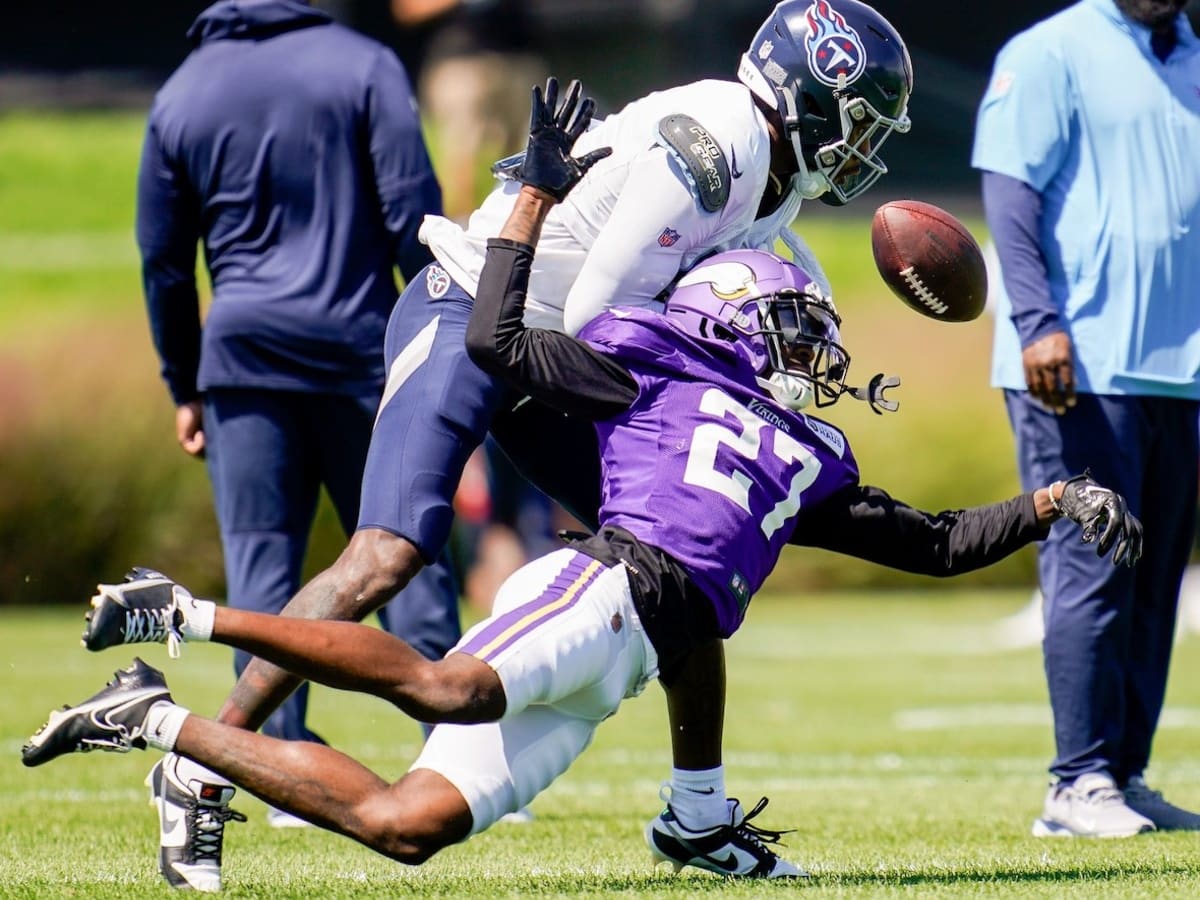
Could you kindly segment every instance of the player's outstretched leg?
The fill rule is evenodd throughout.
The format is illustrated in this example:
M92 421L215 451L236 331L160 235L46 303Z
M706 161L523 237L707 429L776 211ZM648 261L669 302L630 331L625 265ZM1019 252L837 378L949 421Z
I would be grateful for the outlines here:
M677 872L685 866L691 866L729 877L765 878L808 877L808 873L778 856L769 845L779 844L783 832L762 828L750 822L766 807L768 800L764 797L746 814L737 799L729 798L729 822L713 828L696 831L690 830L679 820L668 802L663 812L646 826L645 837L655 863L670 862Z
M147 747L145 724L148 712L155 705L173 703L161 672L135 657L131 667L116 672L114 678L98 693L79 704L51 712L46 723L22 747L22 762L27 766L39 766L67 753L100 750L123 752Z
M236 782L266 802L326 828L348 836L397 861L414 865L469 834L473 818L462 794L444 777L427 769L408 773L396 784L389 784L354 760L330 747L306 741L284 741L197 717L172 701L161 673L137 659L102 691L77 706L55 711L22 750L25 765L39 765L64 754L99 749L121 751L151 747L174 752L150 781L164 823L181 810L185 821L171 826L191 840L169 845L162 858L164 874L176 886L212 891L220 888L220 843L225 822L244 818L227 807L230 790L223 778L211 783L201 764ZM190 817L195 826L189 836L184 824Z
M150 802L156 809L160 826L159 871L172 887L209 892L219 891L222 887L221 870L225 824L230 821L245 822L247 816L230 808L230 802L236 790L226 779L185 758L169 753L155 764L145 782L150 789Z
M206 638L212 627L211 604L194 599L188 590L155 570L138 567L131 570L122 584L101 584L97 586L97 593L92 599L81 641L88 650L96 651L123 644L146 642L166 643L171 657L179 656L179 643L187 638Z

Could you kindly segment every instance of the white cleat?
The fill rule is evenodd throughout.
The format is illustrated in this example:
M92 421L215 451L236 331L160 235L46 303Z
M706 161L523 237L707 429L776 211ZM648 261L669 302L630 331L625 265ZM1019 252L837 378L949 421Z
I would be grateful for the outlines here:
M157 808L160 827L159 869L164 878L172 887L217 893L222 888L221 865L225 822L231 821L246 822L246 815L228 808L236 789L225 780L195 763L169 753L154 766L146 780L151 790L151 804Z

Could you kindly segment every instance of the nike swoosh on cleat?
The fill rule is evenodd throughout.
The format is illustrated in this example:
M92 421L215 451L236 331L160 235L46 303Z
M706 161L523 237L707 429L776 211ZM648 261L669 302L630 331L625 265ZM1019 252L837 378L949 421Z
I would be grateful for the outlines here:
M720 859L714 856L707 856L708 860L722 869L731 872L736 872L739 867L739 863L736 854L730 852L725 859Z
M167 811L168 804L164 801L162 811L162 825L160 839L160 845L166 847L179 847L184 845L186 836L186 830L183 826L183 816L181 815L173 819L169 818Z
M731 147L731 174L733 179L739 179L745 173L737 168L736 156L736 152L735 148Z

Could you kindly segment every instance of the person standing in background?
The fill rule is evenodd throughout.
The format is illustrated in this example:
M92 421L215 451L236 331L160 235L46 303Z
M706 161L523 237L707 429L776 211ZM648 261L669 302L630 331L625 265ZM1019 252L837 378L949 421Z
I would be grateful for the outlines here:
M999 253L1007 298L998 310L992 384L1004 389L1024 486L1066 479L1086 460L1096 478L1124 496L1145 527L1147 553L1136 571L1108 565L1071 540L1066 528L1056 527L1039 551L1039 575L1045 602L1044 662L1054 720L1056 751L1042 817L1032 827L1036 836L1126 836L1158 828L1200 830L1200 816L1173 805L1147 786L1144 776L1165 693L1180 584L1191 548L1196 516L1200 380L1200 43L1182 12L1186 0L1083 0L1015 36L1000 52L979 112L972 164L981 171L986 216Z
M422 217L441 210L440 191L421 133L415 100L400 62L388 48L339 25L301 0L223 0L203 11L188 33L195 48L157 94L150 114L139 171L136 226L151 333L176 410L176 436L185 453L207 462L223 544L229 604L277 613L297 590L320 489L324 484L347 535L356 527L364 462L385 379L382 337L397 296L396 267L407 281L433 258L416 237ZM456 588L444 558L427 567L380 612L384 626L430 657L439 658L460 637ZM196 785L222 786L224 780L172 756L151 775L153 789L200 795ZM301 686L268 721L262 731L281 738L320 740L305 724L307 690ZM172 884L210 890L189 842L162 859L163 873ZM202 326L194 268L199 239L213 288L213 301ZM239 651L234 664L240 675L250 657ZM189 835L196 829L194 802Z

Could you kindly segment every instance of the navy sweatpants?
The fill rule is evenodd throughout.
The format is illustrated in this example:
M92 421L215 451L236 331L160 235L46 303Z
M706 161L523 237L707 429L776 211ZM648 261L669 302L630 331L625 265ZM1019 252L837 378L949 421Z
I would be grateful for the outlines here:
M1088 772L1107 771L1121 784L1145 770L1164 699L1180 585L1192 545L1197 505L1199 403L1183 399L1080 394L1077 405L1061 417L1047 411L1025 391L1005 391L1006 403L1016 439L1021 482L1027 491L1090 470L1096 481L1121 493L1144 525L1144 557L1134 570L1097 557L1094 544L1081 544L1078 527L1067 521L1056 523L1039 551L1039 574L1045 606L1044 662L1054 720L1056 755L1049 771L1068 782Z
M223 544L229 605L243 609L277 614L300 587L302 567L321 486L325 486L347 537L354 531L359 514L361 479L379 399L377 392L359 397L256 389L211 389L206 393L204 417L208 466ZM459 639L458 590L444 552L379 612L382 626L430 658L442 657ZM281 738L318 740L305 724L308 687L306 682L269 718L262 732ZM251 657L242 651L235 651L235 669L239 675Z

